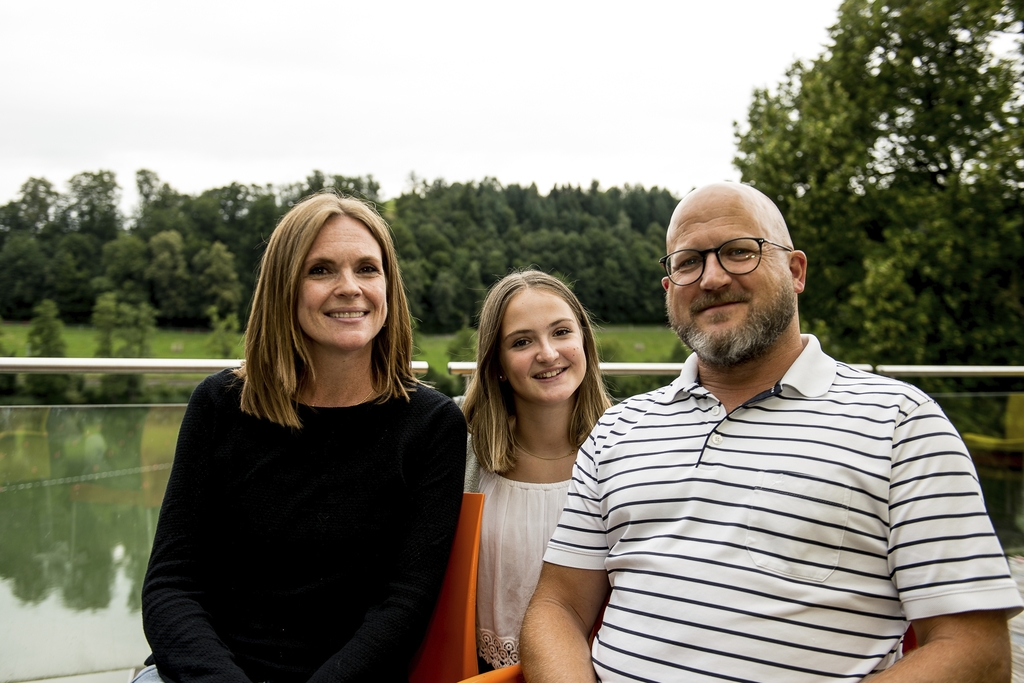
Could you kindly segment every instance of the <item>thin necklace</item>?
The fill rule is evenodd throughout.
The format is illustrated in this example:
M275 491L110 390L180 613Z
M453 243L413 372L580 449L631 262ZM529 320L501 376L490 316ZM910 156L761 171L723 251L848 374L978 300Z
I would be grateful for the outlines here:
M517 449L530 456L539 459L547 461L556 461L561 460L576 454L578 449L574 447L574 448L564 455L555 457L546 457L537 455L533 453L514 440L515 445Z

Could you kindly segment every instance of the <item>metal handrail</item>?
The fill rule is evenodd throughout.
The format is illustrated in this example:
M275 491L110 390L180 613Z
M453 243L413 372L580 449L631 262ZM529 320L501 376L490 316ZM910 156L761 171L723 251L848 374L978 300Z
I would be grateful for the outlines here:
M476 362L453 361L448 363L447 367L449 374L460 376L471 375L475 373L476 369Z
M0 356L0 373L37 373L44 374L67 373L146 374L209 374L227 368L240 367L242 359L95 358L15 357ZM902 365L887 365L851 364L852 367L894 377L1024 377L1024 366ZM601 362L600 367L603 374L611 376L636 375L674 375L681 371L684 363L637 363ZM447 363L448 373L458 376L472 375L476 370L476 362L459 361ZM411 361L412 371L419 376L425 374L429 367L426 361Z
M1024 376L1024 366L972 366L894 365L847 364L857 369L893 377L1013 377ZM600 366L602 373L608 375L662 375L679 374L684 363L623 363L601 362ZM448 373L455 375L470 375L476 372L476 362L448 362Z
M0 357L0 373L35 373L44 374L67 373L145 374L175 373L190 374L209 374L228 368L241 367L242 359L170 359L148 358L67 358L45 357ZM423 375L428 371L428 363L424 361L412 361L411 366L414 374Z
M957 366L953 365L945 366L921 365L879 365L875 367L875 373L896 377L902 377L906 376L915 377L1011 377L1024 376L1024 366Z

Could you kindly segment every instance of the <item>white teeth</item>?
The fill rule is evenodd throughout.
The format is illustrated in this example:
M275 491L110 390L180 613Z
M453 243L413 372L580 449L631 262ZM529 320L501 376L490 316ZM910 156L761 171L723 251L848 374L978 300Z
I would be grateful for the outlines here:
M560 369L559 369L537 374L535 377L542 379L553 377L561 373L563 371Z
M328 316L334 318L355 318L362 317L366 314L363 312L342 312L338 313L329 313Z

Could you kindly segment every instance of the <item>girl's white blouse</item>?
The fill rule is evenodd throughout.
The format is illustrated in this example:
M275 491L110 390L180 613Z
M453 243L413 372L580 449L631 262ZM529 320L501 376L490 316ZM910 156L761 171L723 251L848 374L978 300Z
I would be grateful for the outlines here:
M485 494L478 576L477 611L477 640L479 656L496 669L518 663L518 637L524 614L539 577L543 555L566 500L570 480L552 483L526 483L511 480L480 468L480 491Z

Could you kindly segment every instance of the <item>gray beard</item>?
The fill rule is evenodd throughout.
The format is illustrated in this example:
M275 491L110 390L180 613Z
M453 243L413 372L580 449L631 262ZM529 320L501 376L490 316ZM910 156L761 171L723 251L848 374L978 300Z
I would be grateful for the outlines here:
M740 297L731 296L719 297L704 297L692 303L690 322L677 321L670 307L668 313L670 325L682 342L695 352L703 364L723 368L730 368L761 358L766 355L792 322L796 309L795 294L783 286L777 290L775 295L761 306L750 311L750 318L741 328L714 334L699 329L692 319L701 308L711 302L745 300Z

